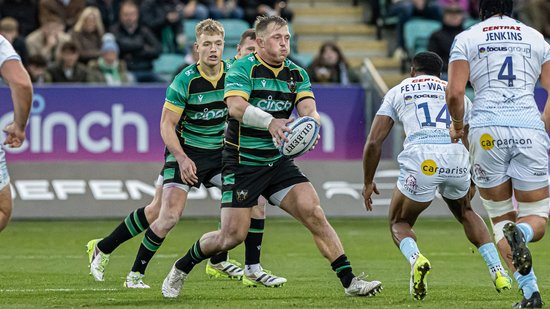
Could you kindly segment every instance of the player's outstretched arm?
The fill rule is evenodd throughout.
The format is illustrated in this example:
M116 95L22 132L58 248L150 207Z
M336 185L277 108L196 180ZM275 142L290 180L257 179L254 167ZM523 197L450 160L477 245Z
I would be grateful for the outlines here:
M461 139L464 134L464 100L465 90L470 73L469 64L466 60L457 60L450 63L448 68L449 80L446 91L446 100L451 118L452 121L450 129L451 141L456 144Z
M186 183L192 185L198 181L198 177L196 175L197 170L194 163L185 153L180 144L176 131L176 126L182 115L165 107L162 112L161 119L161 125L160 129L162 138L166 146L170 152L176 159L178 163L182 179Z
M541 84L545 90L549 93L545 106L542 117L544 122L546 131L550 131L550 61L546 61L542 66L542 69L540 77Z
M364 182L363 195L366 209L370 211L372 208L372 201L371 197L373 192L379 195L379 192L373 180L378 165L381 157L382 145L393 127L394 121L391 117L387 116L377 115L374 119L371 129L364 146L363 157L363 166Z
M9 60L4 62L0 70L1 75L10 88L14 109L14 121L7 126L3 131L7 133L5 143L11 147L20 147L25 139L25 130L27 123L32 102L33 89L31 81L29 76L19 60Z
M250 104L243 98L239 96L228 96L225 100L229 110L229 115L245 125L268 129L277 144L280 145L282 140L286 140L284 132L292 132L287 126L288 123L292 122L292 119L287 119L283 118L279 119L275 118L270 114L259 108L255 107Z

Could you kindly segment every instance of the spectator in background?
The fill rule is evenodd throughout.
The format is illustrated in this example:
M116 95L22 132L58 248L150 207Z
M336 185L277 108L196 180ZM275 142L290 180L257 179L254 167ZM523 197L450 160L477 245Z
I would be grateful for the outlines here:
M454 40L455 36L464 30L463 24L465 16L463 8L459 6L449 6L444 9L442 29L433 33L429 39L428 50L434 52L442 58L443 62L443 70L442 79L447 80L447 71L451 47Z
M538 31L550 42L550 2L546 0L531 0L523 5L519 12L520 16L525 23L531 26Z
M414 17L436 20L437 21L441 21L442 16L441 12L441 8L435 0L404 0L396 3L390 8L389 15L398 17L397 34L396 32L397 40L397 48L394 55L400 55L405 53L404 34L404 27L405 23Z
M471 0L438 0L438 4L441 8L454 7L458 7L462 9L465 15L466 13L470 11ZM475 8L479 10L479 7Z
M70 40L70 35L64 32L64 24L57 20L53 20L46 23L26 37L26 44L29 55L33 55L40 54L46 59L49 64L56 61L58 51L62 43L66 42Z
M18 28L19 33L23 38L39 27L38 18L38 0L0 0L0 17L12 17L18 21L19 29Z
M157 38L162 44L162 50L166 53L185 53L185 40L183 24L185 5L179 0L143 0L141 4L141 8L143 24L152 30Z
M192 0L185 0L181 1L185 4L183 11L183 15L185 19L193 19L202 20L207 19L209 15L208 8L202 1Z
M222 19L226 18L235 19L243 19L244 15L244 10L238 6L237 0L209 0L205 2L207 2L210 15L211 18L216 19Z
M119 16L119 23L112 27L111 32L115 35L120 51L120 58L126 62L128 69L134 76L137 82L164 82L161 78L153 73L153 60L157 58L161 52L161 45L152 32L146 27L140 24L139 19L139 9L136 3L132 1L126 1L121 4Z
M104 33L104 29L99 10L94 7L86 7L82 13L76 23L71 34L72 40L77 46L80 52L80 56L79 61L86 64L91 60L96 59L100 56L101 52L100 51L102 43L101 39Z
M125 62L119 59L119 48L113 35L108 33L103 36L103 41L101 49L101 56L96 60L89 61L88 68L89 76L88 81L94 83L102 83L111 86L117 86L130 83Z
M25 41L22 37L19 36L18 31L18 21L11 17L5 17L0 20L0 35L4 36L12 45L14 49L21 59L21 61L25 66L28 55L26 46Z
M287 1L275 0L239 0L239 5L243 8L245 16L244 19L252 25L253 25L256 20L256 17L265 15L268 16L280 16L290 22L292 21L293 13L288 7Z
M83 11L86 5L85 0L40 0L39 13L39 19L41 26L48 22L55 20L63 22L65 27L64 30L68 31L73 27L82 11Z
M87 0L86 3L87 6L93 6L98 8L101 14L103 24L105 29L110 29L111 26L118 22L118 13L120 5L120 0Z
M47 67L48 65L46 60L41 54L37 54L29 57L28 59L26 68L30 76L32 83L40 85L47 83L51 83L52 81L50 74L47 71Z
M78 62L79 56L79 51L77 46L73 41L69 41L62 44L58 60L56 63L48 68L48 72L52 78L52 82L57 83L83 83L87 82L88 75L87 72L87 68L82 64Z
M340 48L334 42L324 42L321 47L319 53L308 67L307 72L312 83L335 83L343 85L347 85L351 83L357 83L359 80L357 76L350 68Z

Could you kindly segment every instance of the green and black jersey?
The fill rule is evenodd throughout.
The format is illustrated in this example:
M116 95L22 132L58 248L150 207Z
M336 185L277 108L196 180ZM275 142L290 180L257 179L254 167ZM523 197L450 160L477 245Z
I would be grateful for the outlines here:
M212 150L220 150L223 146L224 130L228 112L227 107L223 100L224 88L224 81L227 65L223 61L219 73L215 78L208 78L201 69L200 63L192 65L186 68L176 76L166 92L166 97L164 107L182 115L176 130L182 144L201 149Z
M313 98L310 81L306 71L287 59L280 67L274 67L264 62L257 54L253 53L235 61L227 73L224 98L232 96L239 96L247 100L250 104L263 110L278 118L289 118L295 105L305 98ZM230 117L226 134L226 146L228 150L234 149L237 155L239 164L261 166L271 164L282 157L272 141L272 137L268 130L256 127L247 126Z

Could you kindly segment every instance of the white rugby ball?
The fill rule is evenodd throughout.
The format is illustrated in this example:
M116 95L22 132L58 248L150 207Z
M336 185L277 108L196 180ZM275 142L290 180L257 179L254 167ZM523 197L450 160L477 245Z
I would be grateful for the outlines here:
M314 118L307 116L298 118L287 126L293 131L286 134L288 141L283 141L282 145L278 148L281 154L286 157L293 158L301 155L310 150L314 145L319 133L320 127L317 123Z

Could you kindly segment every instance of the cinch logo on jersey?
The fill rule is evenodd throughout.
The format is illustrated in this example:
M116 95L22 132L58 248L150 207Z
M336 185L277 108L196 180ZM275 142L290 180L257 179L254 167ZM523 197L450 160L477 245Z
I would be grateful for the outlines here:
M259 100L256 106L264 110L265 111L282 111L291 109L293 106L292 102L288 101L289 100L282 101L272 100L272 96L269 96L267 100L265 99Z
M468 168L464 167L456 167L452 168L444 167L438 167L435 161L430 159L429 159L422 162L421 167L422 173L428 176L432 176L437 173L439 175L463 175L467 173L468 172Z
M480 146L485 150L492 150L495 146L498 148L506 148L511 145L520 146L528 146L534 144L530 138L522 138L516 139L512 138L508 139L494 139L490 134L486 133L480 136Z
M190 116L191 119L196 120L202 119L203 120L208 120L220 118L224 118L227 116L228 110L226 109L216 110L212 110L204 109L204 112L200 112L193 114L195 115Z

